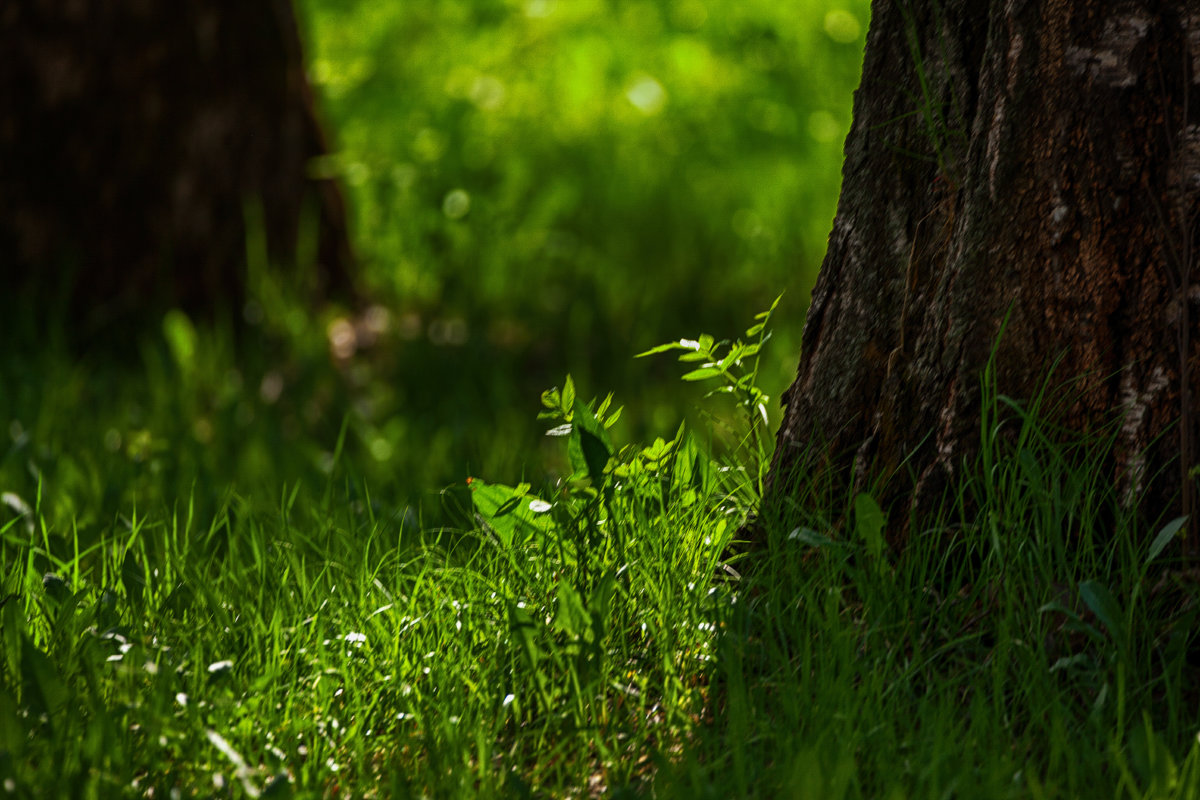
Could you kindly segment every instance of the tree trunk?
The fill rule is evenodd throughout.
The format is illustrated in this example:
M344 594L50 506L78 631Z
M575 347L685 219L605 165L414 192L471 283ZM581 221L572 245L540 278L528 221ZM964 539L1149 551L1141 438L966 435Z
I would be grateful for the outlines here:
M876 0L848 139L839 207L805 326L798 376L783 398L787 406L767 487L764 510L779 504L808 469L827 468L843 488L906 475L886 494L897 520L910 508L932 509L979 449L980 374L991 356L1000 392L1030 399L1053 365L1056 378L1079 377L1062 422L1078 431L1096 431L1120 414L1118 443L1108 468L1126 498L1191 514L1194 414L1197 345L1196 224L1200 169L1200 12L1190 0L1115 3L1101 0Z
M246 209L259 216L272 262L295 266L298 256L317 261L317 291L349 291L351 258L342 203L333 182L307 178L309 160L326 152L305 74L295 17L288 1L160 3L139 0L20 0L0 5L0 95L5 101L0 123L0 274L11 291L66 295L77 334L86 336L170 305L204 315L225 304L239 313L245 287ZM306 236L311 241L307 253L296 253Z

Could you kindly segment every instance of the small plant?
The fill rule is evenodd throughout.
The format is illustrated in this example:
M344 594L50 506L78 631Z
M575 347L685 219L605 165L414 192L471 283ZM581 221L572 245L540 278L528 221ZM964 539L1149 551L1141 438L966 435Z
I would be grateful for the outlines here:
M609 432L622 414L611 397L584 402L569 374L561 387L544 391L539 419L551 425L547 435L564 441L569 471L539 492L526 482L511 486L469 478L473 512L486 541L523 577L511 583L504 602L515 676L521 675L520 711L538 725L576 729L605 728L628 702L628 692L636 683L653 692L641 701L692 692L698 681L695 658L705 653L705 634L717 624L699 601L716 597L708 585L717 574L737 574L720 561L729 537L746 510L725 491L734 483L745 483L744 473L717 466L683 424L670 441L658 438L648 445L615 445ZM749 454L759 477L765 468L766 396L756 384L759 357L778 298L746 333L748 341L720 342L710 335L667 344L641 355L682 349L682 362L698 365L682 377L687 381L720 380L712 393L733 394L745 418L741 444L753 443ZM681 625L676 606L682 603L693 622ZM541 581L529 573L533 562L540 563ZM647 668L646 643L658 654Z
M782 298L779 294L767 310L754 315L755 323L745 331L746 340L717 340L709 334L702 334L695 340L684 339L659 345L635 356L639 358L666 352L683 351L678 360L686 365L700 364L682 376L682 380L691 382L719 381L719 385L706 395L728 394L733 396L746 424L740 444L750 450L750 460L759 465L755 483L759 491L768 464L771 445L767 407L768 397L758 385L759 369L762 349L771 336L768 326L773 313Z

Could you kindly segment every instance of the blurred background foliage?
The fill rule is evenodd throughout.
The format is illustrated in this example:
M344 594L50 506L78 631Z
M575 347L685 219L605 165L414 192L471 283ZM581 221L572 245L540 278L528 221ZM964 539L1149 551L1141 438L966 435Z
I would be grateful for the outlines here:
M706 332L733 339L783 291L761 381L778 422L778 398L794 371L805 309L835 211L845 135L869 16L865 0L413 0L297 0L310 71L333 154L310 165L315 173L339 176L346 191L368 308L314 313L296 302L259 259L242 316L256 333L237 355L230 330L208 330L177 314L167 316L160 339L141 345L142 377L132 381L93 364L48 363L44 352L10 352L3 366L10 443L4 462L26 476L8 487L29 498L47 469L69 470L102 509L129 502L129 486L168 498L185 496L195 484L216 495L233 480L240 490L332 474L335 453L378 492L401 503L477 475L497 480L537 480L556 466L536 416L540 392L571 374L584 397L612 392L627 409L614 435L619 444L669 435L697 407L704 388L680 383L674 359L631 359L653 345ZM80 406L91 410L86 430L64 424ZM263 249L250 237L251 263Z
M498 432L525 429L539 391L571 370L580 386L615 394L634 411L626 417L633 438L672 430L686 404L670 363L632 362L629 357L657 343L705 331L732 338L781 291L787 292L765 379L776 399L795 367L802 315L825 246L839 190L841 155L868 17L865 0L493 0L393 3L303 0L311 71L333 134L337 156L316 167L341 174L350 196L358 246L373 297L383 298L405 343L398 355L412 367L399 371L387 405L399 412L395 425L453 434L456 420ZM478 469L512 473L522 463L474 433L443 451L446 459L474 456Z

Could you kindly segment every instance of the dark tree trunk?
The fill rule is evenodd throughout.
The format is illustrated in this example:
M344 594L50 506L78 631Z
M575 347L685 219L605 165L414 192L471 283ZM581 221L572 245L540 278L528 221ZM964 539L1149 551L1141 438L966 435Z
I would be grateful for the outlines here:
M245 292L246 208L259 217L272 261L295 268L298 255L317 262L316 293L349 291L351 260L342 201L332 182L307 178L309 160L326 152L305 74L296 22L289 0L154 2L147 0L16 0L0 5L0 272L8 290L68 299L77 334L89 335L172 304L204 316L224 304L238 311ZM298 242L309 241L308 253L297 253Z
M844 487L892 477L892 509L932 508L978 450L981 373L995 347L994 367L1000 391L1015 398L1030 398L1057 358L1056 377L1082 377L1061 422L1085 432L1121 416L1118 447L1108 467L1127 497L1192 513L1191 490L1183 471L1194 464L1194 407L1197 345L1196 224L1200 169L1200 12L1191 0L1116 3L1103 0L876 0L846 153L842 193L825 260L809 308L798 375L788 392L764 509L772 508L807 470L825 466Z

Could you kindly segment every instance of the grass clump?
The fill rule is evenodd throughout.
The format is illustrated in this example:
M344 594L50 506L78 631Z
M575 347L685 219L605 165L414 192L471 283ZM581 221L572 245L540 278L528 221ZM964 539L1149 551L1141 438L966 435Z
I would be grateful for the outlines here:
M444 494L450 522L432 527L357 475L344 424L320 449L331 454L327 471L205 500L201 488L177 491L151 480L136 491L95 494L86 449L40 444L65 416L16 433L0 471L6 502L0 526L0 785L11 796L774 797L1192 797L1200 792L1200 746L1196 742L1195 594L1170 570L1179 520L1145 531L1096 469L1109 443L1102 438L1063 440L1037 402L1027 408L989 393L982 422L982 454L935 520L912 520L906 551L890 556L881 542L887 514L869 494L796 504L790 517L768 527L766 547L739 557L735 534L755 503L768 451L754 375L770 311L740 341L682 340L655 350L681 352L690 379L715 381L741 411L715 415L733 436L727 451L684 427L647 445L618 446L612 398L587 403L571 378L542 396L542 423L562 453L556 478L508 485L474 477Z

